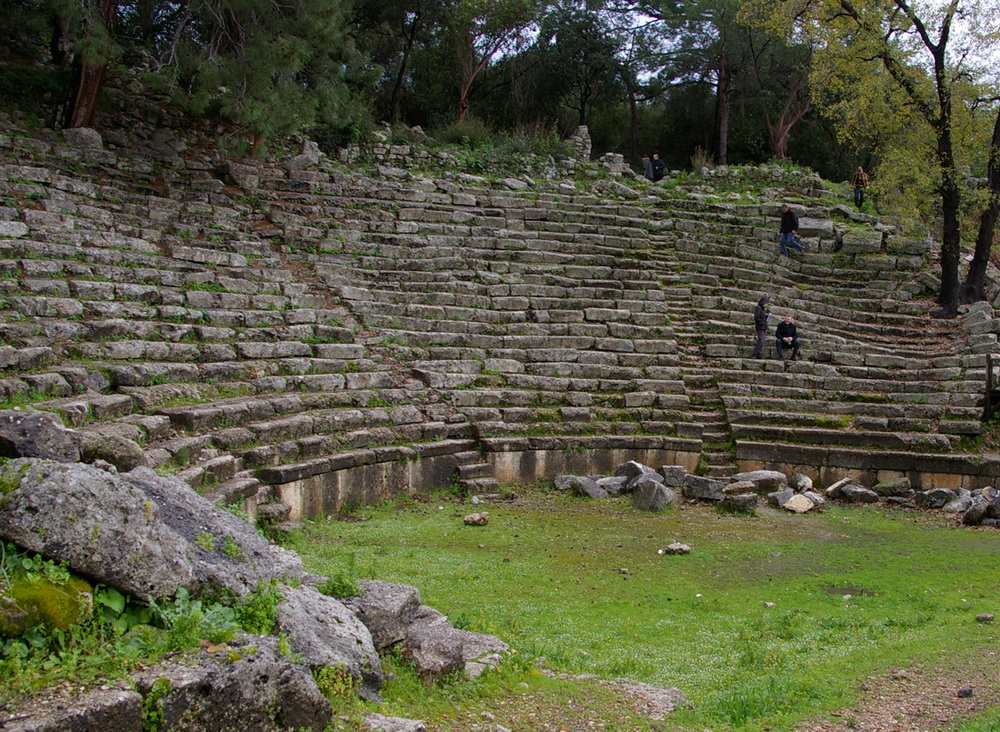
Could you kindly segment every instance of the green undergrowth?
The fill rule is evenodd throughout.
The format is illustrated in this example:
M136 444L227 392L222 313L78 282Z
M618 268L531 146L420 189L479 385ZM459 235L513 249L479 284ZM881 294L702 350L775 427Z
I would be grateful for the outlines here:
M312 521L295 544L310 571L330 575L353 565L358 576L411 584L420 590L423 602L447 614L457 626L500 636L517 650L518 666L509 672L533 690L539 668L612 680L619 677L682 690L694 709L671 714L665 729L795 729L795 725L853 703L863 679L882 669L932 662L945 651L995 644L997 628L976 622L977 613L995 612L998 545L996 532L956 528L941 518L868 507L833 507L826 512L800 516L763 509L757 517L726 516L705 505L687 505L652 514L634 510L627 498L592 502L537 487L512 489L518 500L471 507L450 496L432 495L430 502L404 501L357 511L353 521ZM455 722L472 703L461 690L427 696L400 692L391 684L385 688L386 708L403 710L396 693L407 699L407 715L442 730L469 729ZM525 690L477 687L494 708ZM462 517L473 510L485 510L491 515L487 527L465 526ZM693 547L689 555L675 556L657 552L675 540ZM611 706L600 720L615 724L619 712ZM497 721L512 729L533 729L509 723L497 711ZM647 725L604 728L649 729Z
M143 601L125 595L112 587L92 586L63 565L0 542L0 710L56 683L85 686L127 676L132 670L154 663L168 654L199 648L205 641L219 645L235 638L241 632L272 633L280 596L275 585L264 585L238 601L234 598L199 599L191 597L183 587L172 597Z

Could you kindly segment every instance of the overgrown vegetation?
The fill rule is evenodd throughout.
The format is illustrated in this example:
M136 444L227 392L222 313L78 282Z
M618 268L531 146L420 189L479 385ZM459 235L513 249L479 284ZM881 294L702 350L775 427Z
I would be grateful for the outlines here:
M273 585L263 586L243 600L224 602L192 598L183 587L174 596L147 602L129 597L111 587L91 586L62 565L4 543L0 543L0 708L57 682L84 685L125 676L140 664L149 664L169 653L197 648L204 642L219 644L232 640L239 632L270 633L273 629L280 595Z

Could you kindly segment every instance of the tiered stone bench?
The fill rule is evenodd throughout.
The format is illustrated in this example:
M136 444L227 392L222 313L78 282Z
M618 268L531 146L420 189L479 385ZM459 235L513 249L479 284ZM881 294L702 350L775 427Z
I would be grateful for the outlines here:
M56 411L68 425L108 441L115 437L140 445L144 463L178 475L222 503L287 502L296 516L455 480L470 489L490 490L498 481L534 480L634 459L684 465L687 471L719 476L752 468L789 466L824 477L906 473L919 486L923 469L979 433L984 354L993 352L998 328L992 314L978 309L967 325L930 320L934 244L899 240L841 208L799 198L805 256L781 258L776 245L777 203L716 203L648 187L626 200L557 184L519 190L471 176L425 177L391 169L346 174L325 161L304 168L275 162L230 164L221 178L195 159L163 165L121 154L67 149L55 133L0 137L0 194L12 204L0 225L1 393L10 405ZM764 293L773 297L775 315L793 311L802 333L804 361L751 360L753 306ZM954 455L948 472L927 471L926 484L993 481Z

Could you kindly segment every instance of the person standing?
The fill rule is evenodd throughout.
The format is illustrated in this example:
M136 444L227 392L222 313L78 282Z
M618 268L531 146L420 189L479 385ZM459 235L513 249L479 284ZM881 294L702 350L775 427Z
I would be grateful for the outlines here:
M853 189L854 203L860 213L865 199L865 191L869 186L870 182L868 174L864 171L862 166L859 165L856 170L851 179L850 184Z
M658 153L653 153L652 165L653 181L656 182L662 179L665 175L666 165L660 158Z
M760 298L754 312L754 323L756 335L756 341L753 353L752 358L760 360L763 356L763 348L768 322L771 316L768 308L769 298L765 296Z
M642 156L643 176L647 179L651 181L653 180L653 172L652 163L648 155L643 154Z
M790 209L787 203L782 203L781 208L780 235L779 240L780 254L784 256L789 256L787 246L791 246L800 252L804 251L803 245L797 240L796 236L799 224L797 215Z
M792 350L791 360L796 362L800 348L800 343L792 316L789 314L784 316L783 322L779 323L776 329L776 346L778 354L780 360L784 360L784 349L791 348Z

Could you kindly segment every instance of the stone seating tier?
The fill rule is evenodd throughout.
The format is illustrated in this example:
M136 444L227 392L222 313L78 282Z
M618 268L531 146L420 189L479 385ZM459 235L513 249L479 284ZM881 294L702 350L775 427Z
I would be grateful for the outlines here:
M879 233L868 238L836 229L833 209L808 207L801 232L811 250L805 259L777 257L775 205L715 203L653 194L629 202L567 190L502 191L471 177L387 179L325 167L288 173L279 165L256 165L256 183L229 189L206 169L179 159L167 170L116 156L87 174L69 166L75 155L55 145L16 143L12 165L0 168L0 187L25 204L18 210L28 230L0 242L0 296L8 301L0 334L17 355L5 357L3 392L53 396L64 403L40 402L88 429L156 417L144 439L148 453L206 487L235 481L249 491L249 468L323 458L318 452L420 439L419 423L439 439L476 429L479 435L610 431L706 437L725 443L729 424L745 439L810 441L823 431L820 413L792 402L833 404L860 434L917 433L926 440L898 439L913 449L949 444L947 435L971 434L981 367L950 327L927 320L926 279L915 273L928 251ZM811 362L790 364L748 361L750 314L760 290L798 314ZM296 413L230 425L233 393L246 400L300 398ZM421 420L403 425L380 423L372 401L415 409ZM363 412L371 423L349 425L319 416L324 410ZM781 410L758 404L768 389L787 389ZM974 348L986 353L996 338L977 333ZM885 402L865 402L868 394L883 394Z

